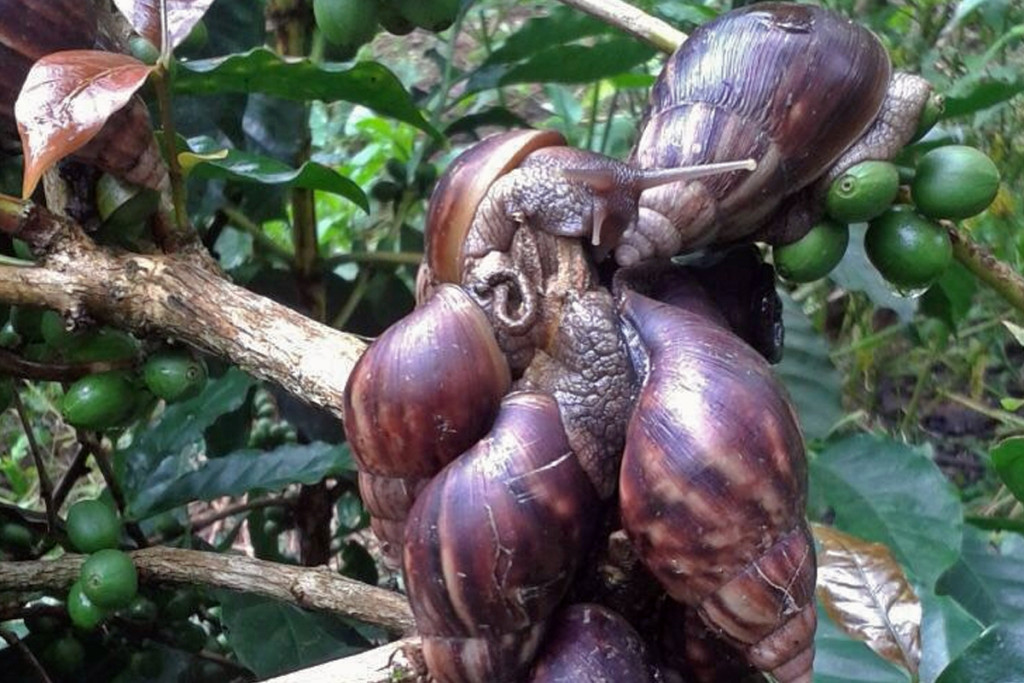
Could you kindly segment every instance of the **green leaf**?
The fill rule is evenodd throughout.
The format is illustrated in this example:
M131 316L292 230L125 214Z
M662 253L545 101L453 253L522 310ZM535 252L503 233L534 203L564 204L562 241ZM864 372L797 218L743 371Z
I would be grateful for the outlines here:
M921 310L928 315L937 318L946 324L950 330L955 331L968 314L977 285L976 278L959 263L954 263L937 282L933 284L921 298Z
M608 33L614 31L608 24L578 11L563 7L558 7L545 16L535 17L526 22L518 31L510 36L501 47L494 51L482 64L487 65L517 62L527 58L532 55L547 50L550 46L564 44L586 37Z
M883 543L891 549L899 561L930 589L942 573L958 559L963 531L963 510L955 490L936 465L922 453L890 439L866 435L856 435L831 443L811 464L810 473L812 496L832 508L835 515L834 526L864 539Z
M329 192L346 197L368 213L370 205L365 194L356 183L324 165L310 161L295 169L275 159L257 154L225 148L210 137L203 137L189 139L189 145L198 156L192 156L190 175L205 180L230 180L268 185L282 185Z
M1024 328L1009 321L1003 321L1003 324L1020 346L1024 346Z
M981 516L977 515L967 515L964 520L969 524L979 529L991 531L1009 531L1024 535L1024 520L1014 518Z
M938 593L951 596L983 624L989 625L1000 619L1010 619L1018 617L1024 609L1024 537L1016 534L1008 534L1002 537L1000 544L994 544L989 533L969 527L964 532L962 552L959 561L943 575L936 588Z
M219 591L222 615L230 647L237 655L241 663L262 679L309 667L323 662L348 656L368 648L369 644L354 628L335 615L308 612L292 605L248 594Z
M947 30L954 27L975 10L993 0L961 0L958 4L954 14L947 24Z
M164 459L182 456L185 450L202 439L204 431L222 415L237 410L243 405L254 382L250 376L238 369L232 367L220 377L210 380L200 395L190 400L168 406L155 423L140 432L130 446L115 452L115 466L125 491L130 507L135 496L148 487L146 482L155 474ZM171 471L171 463L164 466L164 473Z
M327 63L314 63L306 59L284 58L265 48L256 48L246 53L205 60L198 60L180 63L174 81L174 92L184 94L222 94L227 92L260 93L301 101L316 99L328 102L343 100L358 104L421 129L440 141L444 137L427 122L398 78L383 65L368 60L354 65Z
M613 38L593 46L556 44L518 64L496 64L483 66L470 77L466 89L467 94L496 87L522 83L589 83L623 73L653 58L656 53L654 49L631 38Z
M908 322L912 319L917 307L916 300L899 296L883 278L869 261L864 250L863 241L866 230L866 224L851 224L850 229L850 241L844 258L829 276L835 283L848 290L863 292L877 307L890 309L897 313L901 321Z
M1014 412L1018 410L1022 407L1024 407L1024 399L1011 397L1005 397L1000 400L1000 405L1003 410L1010 412Z
M922 649L922 658L919 673L922 683L933 683L950 661L961 653L983 630L982 625L953 600L945 596L939 596L929 590L918 590L922 602L923 618L921 631Z
M994 447L991 452L992 463L1003 482L1019 501L1024 501L1024 437L1015 437L1003 441Z
M129 514L136 518L148 516L194 500L211 500L224 496L239 496L253 489L268 491L280 489L292 483L313 484L327 477L351 471L353 466L347 445L331 446L320 442L306 445L286 445L269 452L257 450L245 450L213 460L207 461L197 469L186 473L162 487L151 487L141 493L132 503Z
M990 66L982 70L974 71L957 81L944 93L945 99L944 119L959 117L997 105L1007 101L1024 91L1024 76L1017 67L994 67Z
M814 683L906 683L910 680L907 674L879 657L865 643L854 640L839 629L829 618L823 610L818 608L818 626L815 637Z
M840 395L841 380L838 372L830 359L828 347L801 308L786 292L780 290L779 295L783 302L783 319L785 330L785 347L782 361L774 369L787 388L796 407L804 433L809 439L824 439L832 428L843 416Z
M1024 680L1024 620L1018 619L1014 621L996 624L988 629L944 670L937 683L1017 683Z

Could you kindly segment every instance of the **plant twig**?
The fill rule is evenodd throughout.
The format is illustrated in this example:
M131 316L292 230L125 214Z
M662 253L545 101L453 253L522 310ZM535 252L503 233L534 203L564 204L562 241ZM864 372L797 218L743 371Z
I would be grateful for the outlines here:
M980 402L952 391L944 390L940 389L938 393L943 396L995 421L1020 429L1024 429L1024 419L1008 412L992 408Z
M328 611L379 626L397 635L414 631L414 620L406 599L397 593L348 579L326 567L312 568L290 566L237 555L212 553L164 547L153 547L132 552L131 556L143 583L163 583L198 584L254 594L295 604L304 608ZM55 590L66 589L76 580L85 556L68 554L56 560L9 562L0 562L0 591Z
M15 649L28 661L30 665L36 672L40 680L46 683L52 683L45 670L30 650L14 632L4 628L0 628L0 636L7 642L9 646Z
M120 514L124 517L127 505L125 497L108 459L107 453L102 444L93 436L78 430L78 439L81 443L89 444L92 455L102 475ZM139 547L145 547L149 544L146 536L136 522L126 522L125 529Z
M236 502L219 509L209 512L191 519L188 525L190 533L195 533L229 517L259 509L270 507L292 507L295 503L295 497L268 497ZM169 536L156 536L148 540L151 545L158 545L181 535L180 533Z
M392 642L378 648L267 680L265 683L334 683L341 681L348 683L398 683L418 681L423 672L423 666L419 663L421 643L419 638L410 638Z
M53 485L45 466L40 450L30 423L25 412L17 385L12 395L14 405L25 434L36 469L40 484L40 491L45 506L49 531L54 534L58 527L58 520L57 509L54 504L54 492Z
M154 70L150 79L155 92L163 131L164 153L168 168L173 206L175 232L169 235L161 235L161 246L167 251L175 251L184 243L194 236L188 218L184 178L177 151L177 141L171 105L170 76L167 70L161 66Z
M37 205L0 195L0 231L26 240L46 256L39 267L0 266L0 301L17 305L29 304L64 310L81 310L94 319L148 335L156 331L225 359L260 378L270 380L296 396L341 418L342 395L350 370L367 345L361 339L316 322L287 307L235 285L186 254L155 256L107 251L92 244L77 225Z
M666 23L621 0L560 0L564 4L574 7L649 43L663 52L670 53L676 50L687 38L686 34Z
M953 256L979 279L991 288L1019 312L1024 313L1024 278L1007 264L996 258L983 246L971 240L969 236L954 226L946 224L953 247Z
M264 232L262 228L237 208L225 205L219 209L229 223L251 236L257 245L271 256L287 263L291 263L294 258L294 252L280 245Z
M90 447L86 444L79 442L79 448L72 461L59 482L54 493L54 504L56 509L60 509L63 505L67 497L75 484L87 471L86 463L91 451Z
M98 361L82 363L64 363L50 362L42 363L26 359L8 350L0 349L0 375L7 375L37 381L71 382L87 375L131 367L135 363L134 359L127 359L112 361Z
M352 263L411 265L417 265L423 261L424 254L420 252L400 252L378 251L370 251L368 252L353 252L335 255L325 260L325 264L328 269L340 264Z

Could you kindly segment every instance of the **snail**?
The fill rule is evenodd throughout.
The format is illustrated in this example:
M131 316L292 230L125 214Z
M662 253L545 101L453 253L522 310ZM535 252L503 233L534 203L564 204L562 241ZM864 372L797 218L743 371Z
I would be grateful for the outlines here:
M641 637L625 619L606 607L596 604L574 604L563 609L555 617L543 648L538 656L528 683L574 683L581 680L596 683L613 683L623 681L634 683L656 683L663 679Z
M343 405L347 437L359 467L359 488L387 562L396 568L400 563L404 522L418 490L449 462L469 448L490 429L501 399L510 390L510 372L482 310L458 287L445 284L425 304L384 332L361 357L348 378Z
M687 310L626 289L620 297L623 322L629 330L631 352L645 380L628 426L619 482L620 507L624 527L640 557L673 599L696 608L704 622L743 649L749 661L781 682L809 681L813 659L815 559L813 544L804 516L807 475L803 440L793 408L766 361L722 324L696 307Z
M862 160L890 160L914 135L932 88L924 78L893 71L884 47L870 31L838 15L816 6L785 3L761 3L727 13L699 27L670 58L651 90L649 110L629 161L644 169L700 164L726 159L752 157L758 164L754 173L719 175L703 181L646 189L639 201L639 218L622 236L615 256L621 266L703 247L757 239L780 245L798 240L823 213L821 201L831 181Z
M406 524L403 573L429 671L439 682L516 682L525 674L544 636L548 622L564 596L594 534L597 495L570 448L556 403L549 395L535 392L515 392L506 397L490 433L433 479L418 496Z
M783 683L808 682L813 660L815 555L804 514L807 494L804 443L794 411L768 364L781 353L782 328L772 269L761 261L753 240L781 243L798 238L821 212L823 188L845 169L865 159L889 159L912 136L930 88L920 78L894 73L875 36L824 10L799 5L763 4L724 15L695 32L657 80L637 147L627 162L571 148L557 132L517 131L491 136L460 155L440 178L430 202L415 313L372 345L346 390L346 420L369 508L389 522L392 551L400 542L403 574L431 674L440 681L523 680L593 540L597 521L616 499L625 537L670 598L687 607L691 633L699 623L742 659L735 671L764 670ZM455 377L461 366L442 342L418 355L422 339L457 339L480 337L486 368L501 375L498 381ZM400 392L401 383L437 386L441 377L482 392L435 399ZM478 406L478 418L440 458L431 451L464 406ZM466 335L437 302L457 299L474 332ZM394 418L391 400L399 407L415 401L424 414L407 420ZM696 264L683 268L667 260L682 253ZM374 463L396 433L395 452ZM716 650L695 645L695 660ZM397 377L374 397L373 385ZM424 435L421 449L405 432Z

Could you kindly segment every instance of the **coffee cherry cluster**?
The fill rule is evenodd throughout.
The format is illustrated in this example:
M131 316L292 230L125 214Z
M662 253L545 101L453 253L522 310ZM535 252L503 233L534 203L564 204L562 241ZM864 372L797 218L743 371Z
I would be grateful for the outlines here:
M975 148L959 145L937 147L921 156L914 169L902 178L899 169L890 162L866 161L852 167L830 185L826 198L826 217L800 240L773 250L774 263L781 276L792 282L810 282L825 276L842 260L849 238L848 223L867 222L869 227L865 235L865 250L869 259L882 276L899 291L908 294L923 292L942 275L952 262L952 247L947 229L937 221L969 218L983 212L996 197L1000 182L998 169L989 157Z
M73 625L87 631L96 628L112 611L128 607L136 597L138 590L138 574L130 556L118 548L123 525L116 512L100 500L82 500L71 506L67 518L67 536L73 550L90 554L82 567L77 581L72 586L67 597L67 609Z

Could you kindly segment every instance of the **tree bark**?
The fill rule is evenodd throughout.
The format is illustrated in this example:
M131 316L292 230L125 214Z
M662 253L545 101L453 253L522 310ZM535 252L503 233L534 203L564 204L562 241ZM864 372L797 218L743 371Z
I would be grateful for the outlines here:
M346 578L325 567L305 568L264 561L238 555L212 553L164 547L154 547L132 552L131 556L143 583L159 583L202 584L281 600L304 608L328 611L381 627L392 633L401 635L413 633L416 627L406 598L393 592ZM86 556L69 554L55 560L0 562L0 591L66 590L77 580Z
M79 318L91 318L146 335L157 334L184 342L232 362L257 377L275 382L297 397L341 417L341 399L349 373L366 346L363 340L312 320L287 307L235 285L209 267L205 259L190 256L188 252L170 256L117 253L95 246L73 222L56 216L36 205L0 195L0 230L28 242L40 259L35 267L0 265L0 301L11 304L45 306Z

